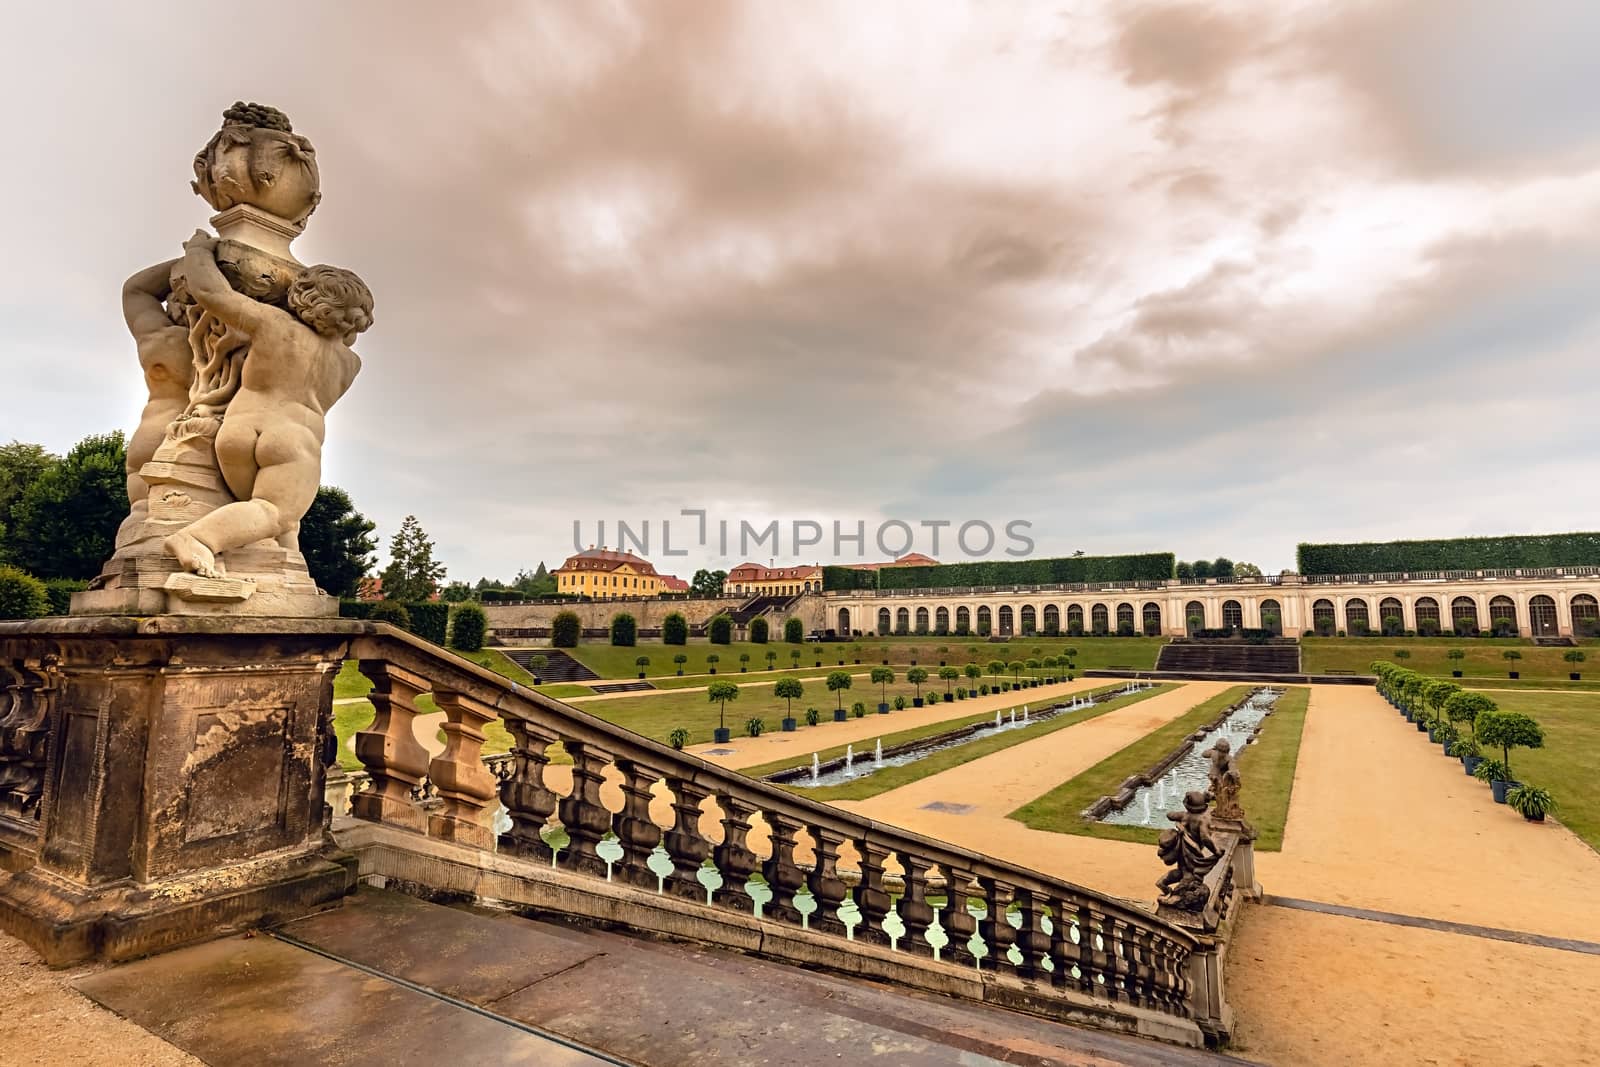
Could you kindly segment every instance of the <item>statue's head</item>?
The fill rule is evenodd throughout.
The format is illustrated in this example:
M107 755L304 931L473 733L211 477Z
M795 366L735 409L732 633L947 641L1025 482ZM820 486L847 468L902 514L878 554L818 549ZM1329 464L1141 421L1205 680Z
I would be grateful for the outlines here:
M1204 814L1207 809L1208 803L1205 791L1190 791L1185 794L1184 805L1186 812L1195 815Z
M1214 748L1221 754L1226 755L1231 752L1231 745L1228 739L1224 737L1219 739L1214 743Z
M358 276L347 270L326 265L315 265L303 269L289 286L287 300L290 310L319 334L340 340L347 345L352 344L358 334L372 326L374 301L370 290Z

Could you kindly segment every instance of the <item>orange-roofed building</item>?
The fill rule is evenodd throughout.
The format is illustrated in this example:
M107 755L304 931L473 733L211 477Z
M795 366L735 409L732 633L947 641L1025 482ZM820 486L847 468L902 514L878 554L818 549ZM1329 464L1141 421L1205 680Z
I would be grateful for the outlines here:
M648 561L632 553L593 547L569 557L554 573L557 578L559 593L603 599L653 597L664 591L662 577Z
M690 589L690 582L673 575L660 575L661 593L688 593Z

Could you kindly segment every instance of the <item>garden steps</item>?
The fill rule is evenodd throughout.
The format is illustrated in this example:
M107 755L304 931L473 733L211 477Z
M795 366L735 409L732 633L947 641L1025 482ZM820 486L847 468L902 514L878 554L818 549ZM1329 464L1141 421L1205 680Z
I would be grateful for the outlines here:
M1298 644L1286 643L1255 644L1238 641L1184 641L1169 643L1161 647L1156 667L1157 671L1173 673L1237 674L1272 674L1291 675L1300 673L1300 650Z
M519 666L532 673L536 673L542 683L582 683L594 680L601 677L584 664L560 650L547 648L504 648L499 650ZM546 664L535 672L532 665L533 657L543 655L546 660Z

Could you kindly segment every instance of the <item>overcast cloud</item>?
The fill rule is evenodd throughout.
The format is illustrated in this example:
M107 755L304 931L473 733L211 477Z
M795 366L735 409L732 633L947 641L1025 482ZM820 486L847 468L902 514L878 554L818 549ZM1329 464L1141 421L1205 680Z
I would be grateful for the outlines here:
M376 293L376 326L357 343L367 370L331 417L324 480L347 488L387 539L407 512L419 515L455 577L503 576L569 552L574 521L663 519L691 506L731 520L1029 519L1041 554L1163 550L1291 566L1295 541L1600 528L1593 482L1600 402L1600 8L1588 0L1033 4L658 1L631 3L281 4L257 11L219 5L29 5L8 13L0 89L8 145L0 192L8 210L0 330L6 370L0 434L64 449L82 435L134 423L142 387L116 299L124 276L170 255L209 211L189 190L190 160L235 98L280 106L318 147L325 197L296 253L357 270ZM664 569L739 563L698 551Z

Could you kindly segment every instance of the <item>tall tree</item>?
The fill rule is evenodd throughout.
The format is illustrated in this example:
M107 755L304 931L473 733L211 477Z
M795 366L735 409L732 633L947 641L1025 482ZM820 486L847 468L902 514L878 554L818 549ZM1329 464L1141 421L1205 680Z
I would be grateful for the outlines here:
M24 490L44 472L60 462L59 458L48 452L40 445L15 441L0 446L0 562L6 559L7 532L16 529L12 513Z
M690 592L692 596L701 597L713 597L720 594L728 573L724 570L710 570L703 568L696 571L690 582Z
M446 566L433 558L434 542L426 535L415 515L407 515L391 540L389 549L390 561L381 576L384 599L404 601L424 601L432 596L447 573Z
M84 438L58 463L47 466L22 491L12 507L8 536L9 552L17 564L41 578L89 579L95 577L113 550L117 528L128 513L126 458L123 434L119 431Z
M369 574L374 564L377 542L374 536L375 524L356 511L348 494L338 487L322 486L300 524L299 543L311 576L324 591L337 597L355 597L361 579Z

